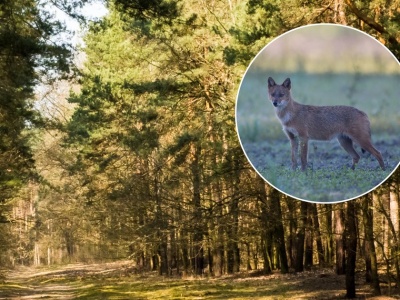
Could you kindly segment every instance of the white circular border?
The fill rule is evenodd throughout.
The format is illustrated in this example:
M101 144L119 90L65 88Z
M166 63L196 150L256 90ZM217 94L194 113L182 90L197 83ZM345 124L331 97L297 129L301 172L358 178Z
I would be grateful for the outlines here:
M400 68L400 63L391 51L383 44L380 41L363 31L350 26L340 25L342 24L326 23L319 23L315 24L311 24L298 27L290 30L276 37L263 47L256 55L251 61L247 67L245 72L242 77L238 90L235 103L235 123L236 131L242 150L245 154L246 158L252 167L261 178L272 187L277 190L281 193L298 200L311 203L320 204L332 204L341 203L356 199L361 197L371 192L381 185L392 176L392 174L396 171L400 164L400 161L390 174L383 180L377 185L366 192L359 195L351 198L338 201L330 202L310 201L312 200L303 199L289 194L281 190L269 182L257 169L250 160L242 143L239 132L237 121L237 105L242 83L250 67L261 53L270 45L275 41L280 38L299 29L310 27L321 26L337 26L353 30L363 34L381 45L384 49L390 53L390 54L399 65Z

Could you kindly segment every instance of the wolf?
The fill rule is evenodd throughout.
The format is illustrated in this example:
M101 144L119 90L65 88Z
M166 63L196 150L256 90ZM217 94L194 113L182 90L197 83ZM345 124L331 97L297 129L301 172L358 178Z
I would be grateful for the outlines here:
M307 168L308 140L329 140L336 138L342 147L352 158L352 164L351 168L354 169L360 158L360 156L353 147L353 142L361 146L363 152L368 150L377 160L381 168L385 171L385 165L381 153L372 145L371 136L370 123L367 115L363 112L351 106L324 106L304 105L297 102L291 97L291 81L289 77L280 85L275 83L272 77L268 77L268 95L275 109L276 114L282 125L283 129L290 141L291 145L291 153L292 169L297 169L297 154L300 143L300 150L301 168L304 172Z

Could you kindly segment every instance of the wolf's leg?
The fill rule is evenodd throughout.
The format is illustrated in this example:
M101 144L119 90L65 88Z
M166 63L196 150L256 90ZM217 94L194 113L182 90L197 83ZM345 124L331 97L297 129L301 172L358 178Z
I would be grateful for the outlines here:
M300 149L301 167L302 171L305 171L307 167L308 148L308 138L306 137L300 137Z
M285 131L290 141L291 145L291 154L292 168L294 171L297 167L297 162L298 144L298 138L292 133L288 131Z
M350 154L353 159L353 163L351 168L354 170L355 166L358 162L360 158L359 154L356 152L353 146L353 142L352 139L344 135L339 135L338 138L337 138L340 144L345 151Z

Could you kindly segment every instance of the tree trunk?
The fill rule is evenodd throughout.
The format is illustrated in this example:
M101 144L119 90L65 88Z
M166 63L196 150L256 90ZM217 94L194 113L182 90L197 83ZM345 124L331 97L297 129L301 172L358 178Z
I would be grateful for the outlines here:
M389 204L390 206L390 215L392 238L393 242L392 249L392 256L394 260L394 263L396 271L397 284L400 284L400 266L398 253L400 253L400 248L398 236L399 234L398 228L399 230L399 195L396 189L394 184L389 185L390 192L389 196L390 200Z
M262 228L260 232L261 234L261 247L263 259L263 270L265 274L269 274L272 270L271 262L272 244L272 235L271 228L269 220L269 211L267 197L266 186L265 181L260 177L258 175L256 179L258 184L257 187L258 195L258 199L260 203L261 213L261 224Z
M184 277L188 274L190 266L190 258L189 251L188 242L186 237L183 237L188 233L182 233L181 236L181 243L180 247L181 249L182 265L183 271L182 269L182 274Z
M332 214L333 216L332 210L332 206L329 206L325 205L326 228L327 234L328 234L325 246L325 260L328 264L332 264L334 256L334 252L333 248L334 248L333 227Z
M160 185L158 176L156 175L153 179L153 190L155 199L156 207L156 214L158 225L157 231L158 241L157 256L158 264L157 266L159 275L168 275L168 262L167 245L168 243L166 230L167 226L162 207L162 199L160 195Z
M40 247L37 241L34 244L34 266L40 266Z
M312 225L314 229L318 256L318 261L320 266L323 266L325 262L324 251L322 243L320 228L319 221L317 206L316 204L310 204L310 211L312 218Z
M238 188L240 183L240 176L239 172L240 168L240 162L239 158L234 154L232 158L233 164L233 170L235 170L232 180L232 197L230 205L230 216L231 222L229 227L227 231L229 236L228 237L228 273L231 274L240 271L240 253L238 231L239 233L239 198L240 192Z
M192 154L191 173L192 171L192 183L193 191L192 200L194 212L194 220L193 245L193 253L194 263L193 261L194 273L197 275L202 275L204 267L204 260L203 237L202 217L201 202L201 196L200 191L201 175L200 164L199 159L201 150L199 145L192 144L191 150Z
M346 273L346 298L356 298L355 277L356 258L357 248L357 239L356 208L355 210L356 201L347 201L347 229L346 250L347 254Z
M231 218L232 222L229 227L227 231L228 235L228 245L227 249L228 263L228 274L232 274L239 271L240 267L240 255L238 243L238 220L239 216L238 207L238 198L234 197L231 203Z
M246 269L247 271L251 271L252 270L251 263L251 254L250 243L246 242L245 244L246 248Z
M373 230L373 217L372 200L369 194L362 199L363 220L365 233L366 265L366 278L367 282L371 282L375 295L379 295L381 294L378 275L377 262L377 258L375 248Z
M269 192L270 196L269 196L271 204L271 213L275 213L274 224L273 222L274 228L273 234L274 236L274 240L277 246L278 253L279 257L279 262L281 273L285 274L289 272L288 262L285 244L284 229L282 221L282 213L280 201L280 195L278 191L270 187Z
M287 239L288 252L289 256L289 266L294 269L295 263L295 236L297 226L296 215L297 208L296 208L298 201L288 197L285 197L287 209L288 209L289 229L289 235Z
M365 264L365 279L366 283L372 283L372 274L371 257L370 252L371 254L371 250L369 247L370 245L367 240L367 233L365 228L365 239L363 244L364 248L365 256L364 254Z
M313 238L312 221L311 208L310 208L313 204L309 203L308 205L308 209L306 222L305 237L305 256L304 263L306 270L310 270L313 264Z
M264 264L263 265L263 270L264 274L270 274L272 271L272 263L271 259L272 253L272 236L270 231L267 231L265 236L262 239L262 251Z
M300 206L300 213L298 226L296 231L295 256L294 254L295 266L295 272L303 272L304 270L304 261L303 263L304 255L304 250L305 232L305 228L307 220L307 217L308 203L304 201L301 201Z
M400 279L400 269L398 257L397 253L400 251L398 233L396 229L398 227L397 222L397 215L398 211L396 211L390 206L393 205L397 210L398 206L398 202L395 196L391 191L390 181L386 183L386 184L382 186L383 192L382 196L377 198L377 202L379 203L379 211L383 214L384 218L385 230L387 232L386 237L384 244L384 249L387 249L386 255L393 258L393 264L396 270L396 280L399 285ZM392 218L391 214L396 215ZM392 223L394 219L396 223Z
M217 239L214 246L213 253L213 268L214 276L218 277L223 275L223 271L224 251L224 246L223 242L224 238L223 229L221 224L218 224L217 231Z
M164 240L159 246L158 253L158 257L159 261L158 270L160 276L163 275L169 276L168 267L168 261L167 248L167 244ZM167 238L164 236L161 237L163 240Z
M345 8L343 1L344 0L335 0L334 3L334 23L338 23L343 25L347 25L346 14L344 10Z
M345 261L345 252L344 233L344 229L343 204L341 203L336 206L334 213L335 236L336 252L336 269L335 267L336 274L341 275L345 274L345 268L346 270Z

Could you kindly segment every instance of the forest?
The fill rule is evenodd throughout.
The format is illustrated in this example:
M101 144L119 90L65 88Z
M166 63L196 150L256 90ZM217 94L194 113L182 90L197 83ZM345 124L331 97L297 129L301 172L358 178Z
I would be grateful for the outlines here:
M366 32L387 47L398 60L400 56L400 2L396 0L320 0L316 1L276 0L13 0L0 3L0 299L31 299L36 296L57 299L380 299L397 299L400 295L400 171L394 171L386 181L374 190L353 200L332 204L319 204L297 200L279 192L265 182L253 169L244 155L235 128L235 103L241 79L254 56L270 41L289 30L308 24L327 23L346 25ZM68 26L54 14L54 9L79 23L83 29L83 43L74 46ZM108 11L104 17L90 20L82 11L83 6L95 3L105 5Z

